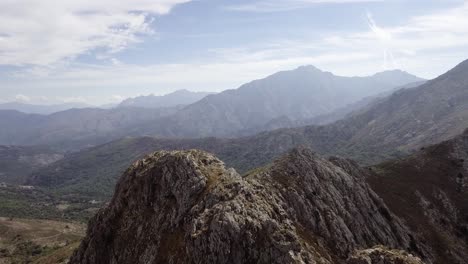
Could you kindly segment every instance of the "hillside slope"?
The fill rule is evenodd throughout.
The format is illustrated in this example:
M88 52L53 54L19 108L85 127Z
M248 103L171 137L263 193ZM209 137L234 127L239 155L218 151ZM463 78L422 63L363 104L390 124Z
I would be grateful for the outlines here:
M20 184L24 182L29 174L38 169L46 166L63 158L63 154L54 151L46 147L32 146L0 146L0 181L9 184Z
M386 162L372 168L377 174L371 174L368 180L375 191L381 196L392 211L405 220L408 225L430 244L439 255L439 262L464 264L468 258L468 129L465 133L453 139L424 149L404 159Z

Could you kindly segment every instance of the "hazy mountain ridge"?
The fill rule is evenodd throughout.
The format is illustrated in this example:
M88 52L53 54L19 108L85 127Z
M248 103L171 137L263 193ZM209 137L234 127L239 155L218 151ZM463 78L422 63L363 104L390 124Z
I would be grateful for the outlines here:
M194 92L186 90L178 90L176 91L165 95L157 96L153 95L134 97L136 98L129 98L121 102L117 107L131 107L150 108L173 107L181 105L188 105L200 100L205 97L209 95L215 93L209 92Z
M81 103L68 103L48 105L38 105L26 103L16 102L10 102L6 103L0 103L0 110L14 110L25 113L32 114L39 114L46 115L75 108L78 109L85 108L89 108L93 106L87 104Z
M364 97L390 90L400 85L420 80L416 77L400 71L385 72L368 77L340 77L309 66L290 71L277 73L269 77L246 84L237 89L207 96L191 105L152 109L144 108L120 107L113 109L73 109L46 116L30 116L8 111L0 111L0 122L5 123L0 130L0 144L32 145L49 144L62 149L79 149L108 142L126 136L139 136L150 135L164 137L238 136L246 133L251 134L267 129L273 129L285 126L299 126L298 120L330 112ZM291 125L280 120L283 116L291 120ZM27 117L31 118L31 122L16 122Z
M243 131L264 126L276 119L286 117L294 122L298 120L308 119L331 112L365 97L375 95L409 83L423 80L402 71L393 71L385 72L366 77L346 77L336 76L331 73L322 71L312 66L304 66L294 70L276 73L263 79L253 81L233 90L228 90L215 95L208 96L198 102L190 105L173 115L141 128L136 128L136 131L143 131L149 135L155 135L163 137L204 137L208 136L229 137L238 136Z
M174 113L183 106L160 108L150 109L129 107L125 108L103 109L98 108L72 109L48 115L39 115L27 114L15 111L7 110L0 110L0 125L3 125L0 131L0 143L12 145L42 145L47 144L62 150L70 150L81 149L106 142L126 136L126 131L135 126L143 122L148 122Z
M255 127L248 130L242 131L242 135L246 136L256 134L254 133L269 131L282 128L290 128L307 126L312 125L327 125L342 119L355 115L359 112L361 112L378 103L386 97L390 96L394 92L406 88L412 88L417 87L425 83L427 81L420 81L418 82L410 83L403 86L396 87L388 91L371 96L366 97L362 99L339 108L330 113L324 114L311 118L296 120L292 120L286 116L282 116L272 120L265 124L259 127Z

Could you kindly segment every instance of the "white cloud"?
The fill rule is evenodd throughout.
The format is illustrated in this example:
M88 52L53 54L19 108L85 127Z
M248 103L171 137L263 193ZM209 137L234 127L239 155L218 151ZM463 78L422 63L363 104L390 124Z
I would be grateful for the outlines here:
M12 81L0 80L0 86L14 94L28 90L50 89L48 91L67 91L84 94L89 103L97 104L117 100L108 95L117 94L123 97L127 97L150 93L163 94L178 89L218 91L236 87L248 81L266 76L280 70L291 69L301 65L311 64L334 73L347 76L372 74L385 69L401 66L403 70L428 78L437 76L468 57L468 3L458 7L412 18L400 25L390 27L379 24L379 18L368 14L368 30L351 33L329 32L319 38L281 41L267 44L261 43L250 47L211 50L211 55L195 63L156 64L147 66L132 65L117 61L104 65L87 65L74 63L55 67L46 67L38 66L17 73ZM22 87L22 91L17 91L18 87Z
M69 97L57 96L51 101L54 101L60 103L88 103L90 99L88 97L82 96L74 96Z
M121 95L112 95L110 99L110 101L118 103L119 102L121 102L127 98Z
M144 34L151 34L152 30L149 26L154 15L166 14L176 5L190 0L84 0L77 1L72 0L1 0L0 5L0 64L9 65L49 65L63 60L72 58L98 48L110 53L117 52L140 40L139 35Z
M30 102L31 100L31 98L25 95L21 94L17 94L15 97L15 101L20 102Z
M369 27L379 41L383 49L383 62L382 66L384 69L397 68L398 68L398 65L395 60L393 53L389 48L389 44L391 43L392 39L392 34L386 30L378 26L373 17L371 13L368 10L367 15L368 23Z
M228 10L246 12L278 12L287 11L309 7L313 5L320 4L336 4L359 3L377 2L381 2L384 0L264 0L260 1L252 1L250 4L232 5L226 7Z

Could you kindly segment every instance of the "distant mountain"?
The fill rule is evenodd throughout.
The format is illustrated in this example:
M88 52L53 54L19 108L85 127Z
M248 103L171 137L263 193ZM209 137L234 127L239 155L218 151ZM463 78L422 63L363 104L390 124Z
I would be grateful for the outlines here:
M377 163L390 158L399 157L414 151L422 146L443 141L463 132L468 126L468 60L447 73L420 86L400 90L388 97L380 99L344 119L325 126L309 126L286 129L280 129L251 136L233 139L204 138L200 139L170 139L146 137L142 138L127 138L79 152L34 173L30 183L42 186L48 186L72 195L81 195L84 189L90 190L89 186L100 186L98 191L88 194L101 196L105 193L109 196L117 178L130 163L147 153L157 150L200 149L215 153L230 166L242 173L265 164L292 148L301 145L306 146L324 155L338 155L355 159L366 164ZM69 192L72 187L75 191ZM77 175L81 175L79 180Z
M87 108L93 106L81 103L69 103L50 105L37 105L15 102L11 102L9 103L4 103L0 104L0 110L14 110L25 113L37 114L41 114L45 115L70 109L77 108Z
M240 131L250 131L254 128L267 126L274 120L280 118L286 118L292 121L307 119L330 113L345 106L356 102L366 97L376 95L402 85L421 81L422 79L401 71L392 71L379 73L369 77L346 77L336 76L329 72L324 72L312 66L304 66L295 70L276 73L266 78L248 83L235 90L228 90L218 94L209 96L184 108L176 114L148 124L135 128L133 135L145 134L169 137L197 137L212 136L227 137L238 136Z
M132 128L143 122L150 122L158 119L164 116L175 113L180 107L150 109L140 108L129 108L100 109L96 108L72 109L48 115L43 115L27 114L16 111L8 110L0 110L0 141L2 144L15 145L42 145L47 144L61 150L71 150L80 149L95 145L125 136L127 132Z
M404 152L412 151L426 145L444 141L462 133L468 126L468 59L448 72L418 87L398 91L376 104L367 109L363 109L353 116L333 125L335 130L342 129L346 131L353 131L347 139L347 143L344 147L344 151L358 151L365 148L371 152L387 152L393 149Z
M54 151L47 147L31 146L0 146L0 182L11 184L22 184L32 171L50 164L64 158L63 154Z
M378 261L372 263L402 264L423 264L419 257L432 264L431 252L426 250L425 241L416 239L414 234L389 209L364 181L368 172L350 161L337 158L326 160L305 149L295 149L268 166L257 169L243 176L224 166L223 162L210 154L196 150L167 152L157 152L133 164L120 179L111 202L97 213L90 222L87 234L79 248L70 259L70 264L153 263L221 263L226 264L249 263L320 263L325 264L342 263L352 264L371 263L364 258L365 250L357 254L365 259L361 263L358 256L348 261L349 257L357 250L367 249ZM386 255L383 246L406 250L420 257L412 256L402 251L388 251ZM378 245L384 245L374 249L369 249Z
M180 105L188 105L200 100L206 96L215 93L205 92L193 92L186 90L179 90L165 95L159 96L151 95L145 96L141 96L127 99L120 103L117 107L134 107L151 108L172 107Z
M244 135L252 135L258 132L270 131L275 129L284 128L291 128L312 125L326 125L337 121L343 119L360 110L365 109L379 102L384 98L390 95L395 91L406 88L413 88L423 84L427 81L421 81L417 82L411 83L402 86L396 87L388 91L375 95L366 97L360 100L344 106L337 109L332 112L310 118L296 120L292 120L285 116L274 119L263 125L258 127L253 127L243 131L239 134Z
M232 137L251 134L265 130L302 125L301 120L315 117L341 109L345 106L356 102L368 96L374 96L406 84L422 80L402 71L383 72L369 77L340 77L307 65L292 71L280 72L269 77L246 84L238 89L207 96L193 104L159 108L121 107L110 109L73 109L46 116L35 116L0 110L0 144L19 145L36 145L49 144L61 149L74 150L111 141L126 136L142 136L149 135L163 137L185 137L194 138L212 136ZM163 97L155 97L160 101L175 102L178 97L185 98L188 93L192 99L193 92L180 91ZM153 97L141 98L135 101L152 101ZM28 122L18 121L28 119Z

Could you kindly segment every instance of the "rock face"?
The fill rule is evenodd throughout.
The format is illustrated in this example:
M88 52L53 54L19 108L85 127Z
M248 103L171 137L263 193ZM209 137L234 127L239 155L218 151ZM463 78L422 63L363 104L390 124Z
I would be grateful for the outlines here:
M157 152L133 164L124 174L117 186L115 194L109 205L101 210L90 222L86 238L70 260L70 264L144 263L344 263L355 250L381 245L410 251L430 260L432 256L426 252L426 248L387 207L364 181L367 173L351 161L335 158L328 160L319 157L307 149L295 149L272 164L241 176L232 169L226 169L221 161L211 154L194 150L187 151Z

